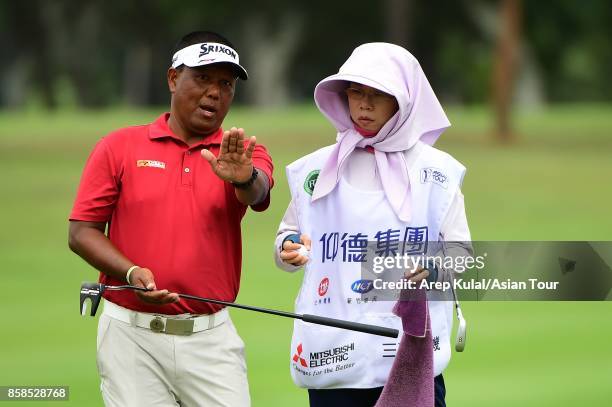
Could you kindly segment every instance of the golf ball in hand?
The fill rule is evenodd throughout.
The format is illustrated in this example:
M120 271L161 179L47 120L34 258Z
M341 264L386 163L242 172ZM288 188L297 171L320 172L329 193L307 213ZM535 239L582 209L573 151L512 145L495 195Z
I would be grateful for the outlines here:
M297 251L299 255L307 257L309 257L309 251L306 247L302 245Z

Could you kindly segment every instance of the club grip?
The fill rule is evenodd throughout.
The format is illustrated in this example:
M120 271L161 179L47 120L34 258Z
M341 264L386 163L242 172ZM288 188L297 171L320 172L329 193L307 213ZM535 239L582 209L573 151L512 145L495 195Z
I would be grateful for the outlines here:
M397 338L399 334L398 330L390 328L353 322L331 318L308 314L302 314L302 320L306 322L329 326L344 329L356 331L370 334L394 338Z

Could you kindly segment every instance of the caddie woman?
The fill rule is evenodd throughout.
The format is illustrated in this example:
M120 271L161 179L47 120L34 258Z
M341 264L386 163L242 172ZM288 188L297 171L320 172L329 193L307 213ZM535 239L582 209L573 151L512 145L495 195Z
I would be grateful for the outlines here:
M384 43L369 43L357 47L337 73L322 80L315 88L314 97L318 108L337 130L336 143L318 150L288 165L286 170L292 199L280 225L275 243L276 263L283 270L292 272L304 267L303 282L295 304L296 312L313 314L402 329L400 319L392 313L394 301L383 301L372 294L372 281L361 278L361 265L366 261L368 241L383 256L424 253L428 244L441 241L470 242L470 235L465 214L464 198L460 188L466 168L448 154L431 146L450 124L416 58L401 46ZM296 385L309 389L310 406L371 406L375 404L386 382L394 359L397 342L386 338L309 324L296 319L291 346L291 375ZM449 301L432 301L433 290L427 293L433 341L433 380L436 406L444 406L445 389L442 373L450 361L450 331L452 326L453 304ZM411 280L450 281L452 271L436 267L420 268Z

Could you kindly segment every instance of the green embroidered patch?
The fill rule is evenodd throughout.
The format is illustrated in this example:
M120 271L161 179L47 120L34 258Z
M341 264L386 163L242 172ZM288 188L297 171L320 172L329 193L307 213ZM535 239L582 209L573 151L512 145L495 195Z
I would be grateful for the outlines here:
M312 170L307 176L304 183L304 190L310 195L312 195L315 186L317 181L320 170Z

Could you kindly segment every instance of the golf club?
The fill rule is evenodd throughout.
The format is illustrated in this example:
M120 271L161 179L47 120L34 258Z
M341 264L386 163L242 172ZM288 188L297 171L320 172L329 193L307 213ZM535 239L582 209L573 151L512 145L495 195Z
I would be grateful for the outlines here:
M258 307L219 300L206 298L185 294L178 294L179 297L192 300L216 304L258 312L290 318L303 320L305 322L333 327L382 336L394 338L398 337L399 331L395 329L365 324L308 314L300 314ZM85 316L86 310L86 300L91 299L91 306L90 315L95 316L98 307L104 290L120 290L151 291L145 288L129 285L113 286L96 283L85 282L81 285L80 296L80 304L79 309L81 314Z
M463 316L461 308L455 291L451 283L451 289L453 294L454 304L455 305L458 322L458 324L455 345L455 350L458 352L463 352L465 348L466 338L466 321Z

